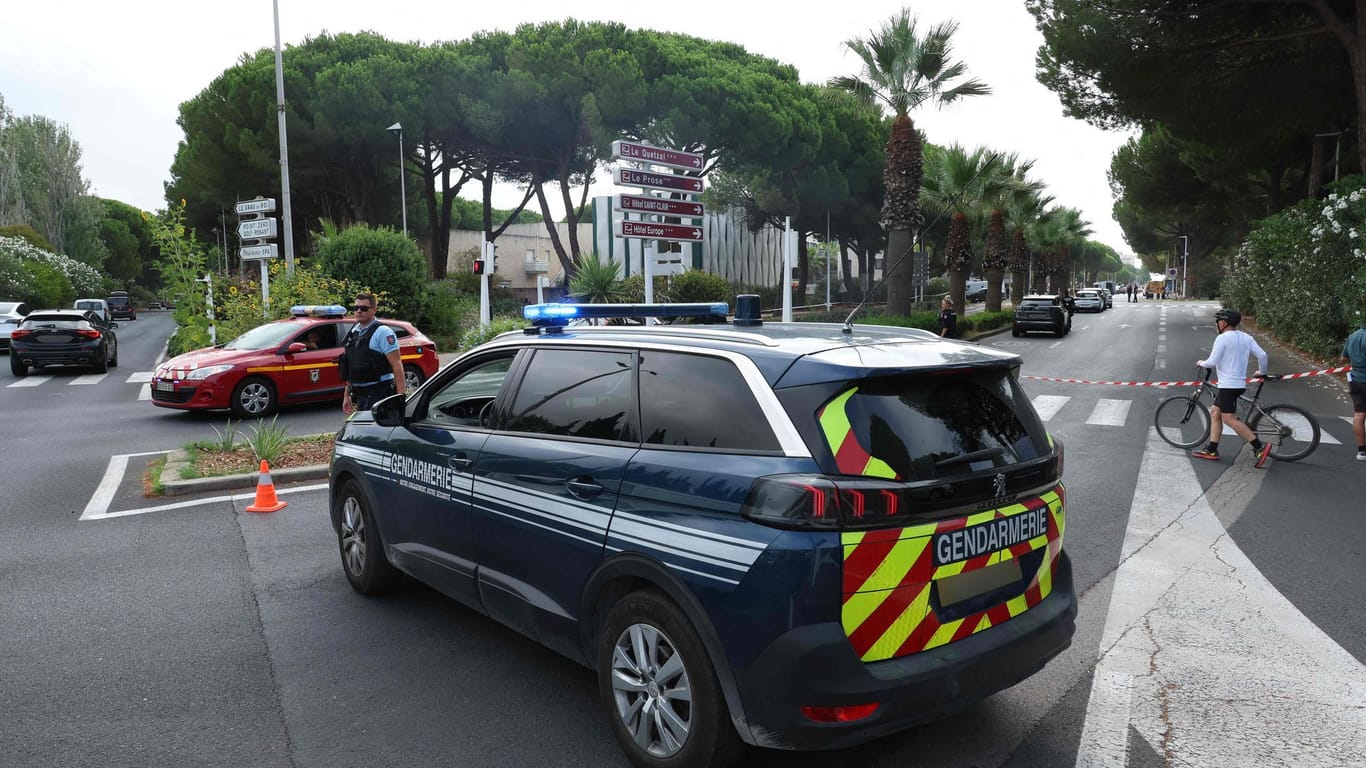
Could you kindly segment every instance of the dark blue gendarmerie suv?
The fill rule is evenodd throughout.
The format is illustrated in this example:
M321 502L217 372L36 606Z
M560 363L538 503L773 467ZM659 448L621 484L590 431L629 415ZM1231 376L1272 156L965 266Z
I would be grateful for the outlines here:
M407 398L396 395L349 419L337 436L331 470L331 513L346 577L359 593L378 594L404 573L596 670L601 698L622 748L637 766L713 766L733 763L747 744L786 750L849 746L944 716L1032 675L1070 643L1077 606L1066 552L1062 445L1047 434L1018 381L1018 356L909 329L758 321L757 298L742 297L734 324L725 324L727 305L531 305L528 331L505 334L459 357ZM701 313L719 324L585 325L583 317L666 316Z

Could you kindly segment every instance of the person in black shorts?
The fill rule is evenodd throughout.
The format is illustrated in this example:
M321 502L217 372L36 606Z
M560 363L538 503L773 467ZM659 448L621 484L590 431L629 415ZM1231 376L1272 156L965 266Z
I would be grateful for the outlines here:
M1350 361L1352 368L1348 373L1349 391L1353 405L1353 431L1357 446L1356 461L1366 461L1366 315L1357 314L1362 326L1347 338L1343 350L1343 357Z

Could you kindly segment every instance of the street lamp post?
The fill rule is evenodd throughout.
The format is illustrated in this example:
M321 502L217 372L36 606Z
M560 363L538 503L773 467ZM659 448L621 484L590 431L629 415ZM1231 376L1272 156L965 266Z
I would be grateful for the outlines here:
M1188 246L1188 236L1183 235L1178 237L1183 241L1182 268L1182 281L1181 294L1183 299L1187 297L1187 268Z
M408 234L406 211L406 189L402 132L402 126L398 121L387 128L387 130L397 134L399 145L399 159L401 194L403 233L406 239Z

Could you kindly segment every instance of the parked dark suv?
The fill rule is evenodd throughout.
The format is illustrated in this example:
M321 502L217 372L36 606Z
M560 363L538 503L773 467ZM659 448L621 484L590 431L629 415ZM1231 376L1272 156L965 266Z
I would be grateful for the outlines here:
M115 291L106 299L111 317L115 320L121 319L136 320L136 312L131 300L126 292L119 291Z
M924 331L870 326L759 323L755 296L733 325L565 326L570 318L698 313L724 322L727 305L531 305L525 311L534 328L505 334L459 357L408 397L397 394L350 418L337 435L331 467L330 508L345 575L358 593L379 594L403 572L596 671L601 702L620 745L636 765L724 766L737 759L745 744L784 749L827 749L857 744L954 712L1032 675L1070 643L1077 609L1064 534L1063 447L1046 432L1018 380L1019 357L993 348L940 339Z
M1015 307L1012 329L1013 336L1018 337L1030 332L1050 332L1061 338L1070 332L1071 317L1065 306L1063 297L1056 295L1030 295L1022 298L1020 304Z

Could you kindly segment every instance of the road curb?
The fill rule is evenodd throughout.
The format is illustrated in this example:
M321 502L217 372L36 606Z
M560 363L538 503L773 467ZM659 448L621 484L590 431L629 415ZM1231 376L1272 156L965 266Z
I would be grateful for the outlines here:
M161 483L164 496L173 497L209 492L252 489L256 487L260 475L256 472L188 479L179 478L181 469L190 466L189 454L181 448L170 453L161 474ZM302 467L270 470L272 480L277 484L327 479L330 467L327 463Z

